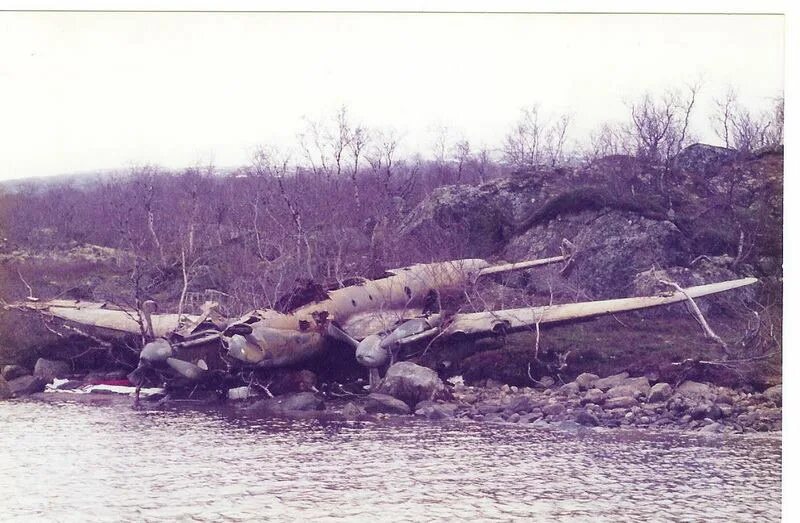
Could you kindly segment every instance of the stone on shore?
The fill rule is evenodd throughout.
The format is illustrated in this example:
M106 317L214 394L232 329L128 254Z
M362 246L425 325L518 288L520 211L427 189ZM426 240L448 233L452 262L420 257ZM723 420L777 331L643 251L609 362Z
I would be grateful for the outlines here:
M768 399L776 404L776 405L781 406L782 404L782 383L769 388L764 391L763 395Z
M647 402L652 403L666 401L672 396L673 392L672 387L667 383L660 382L651 387L650 391L647 397Z
M564 394L571 396L577 395L581 390L579 385L575 382L570 382L560 387L559 391Z
M625 380L630 376L628 372L621 373L598 379L594 382L593 386L603 391L606 391L614 387L624 384Z
M605 403L605 408L608 409L629 408L638 405L638 401L634 397L630 396L622 396L614 398L607 399Z
M584 404L591 403L598 404L603 402L606 398L605 393L601 390L596 388L592 388L586 392L580 402Z
M39 358L35 365L33 375L38 378L42 379L46 384L57 378L63 378L71 373L71 366L66 362L58 360L50 360L42 358Z
M592 413L585 410L579 410L574 420L581 425L586 426L595 426L599 425L599 421L597 417Z
M17 365L5 365L2 370L2 377L7 381L9 381L29 374L28 370L21 366Z
M343 417L347 420L355 421L366 414L366 411L361 407L352 402L349 402L343 407L342 412Z
M424 404L420 407L418 403L418 407L415 411L415 415L424 417L430 420L440 420L452 418L454 416L457 406L453 404L436 404L428 402L420 402Z
M0 374L0 400L12 398L12 393L7 381Z
M551 416L556 416L562 414L567 408L561 403L552 403L547 405L542 408L542 412L546 415Z
M257 401L245 409L246 414L259 416L264 415L280 416L292 412L313 411L324 410L325 406L323 401L310 392L301 392Z
M387 394L404 402L408 405L415 406L419 401L439 399L450 399L450 393L436 372L431 369L407 361L397 363L391 366L377 388L375 392L382 394Z
M695 400L699 400L703 399L708 400L715 400L716 395L710 385L689 380L682 382L677 388L675 392L680 395Z
M411 410L408 404L397 398L387 394L377 393L370 393L364 406L366 413L404 414L410 414Z
M623 385L636 389L640 394L641 396L646 397L650 391L651 387L649 380L645 377L637 377L633 378L628 378L624 381Z
M635 387L625 384L613 387L606 392L606 396L608 399L622 397L628 397L635 398L638 396L642 395L641 390Z
M45 382L40 378L28 375L17 378L8 382L9 387L13 396L18 397L44 391L45 387Z
M586 390L590 389L594 387L594 383L599 379L599 375L588 373L582 373L575 378L574 383L578 384L580 390Z

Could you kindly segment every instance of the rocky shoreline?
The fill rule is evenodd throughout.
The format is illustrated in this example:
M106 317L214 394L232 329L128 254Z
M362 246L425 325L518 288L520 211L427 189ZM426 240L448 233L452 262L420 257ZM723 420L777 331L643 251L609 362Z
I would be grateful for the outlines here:
M626 372L605 377L583 373L567 384L555 384L551 378L542 379L536 387L520 387L489 381L483 386L467 386L458 378L444 383L433 370L403 361L391 367L374 392L344 393L304 391L259 398L247 387L229 390L229 398L209 397L193 400L179 399L158 390L141 400L141 406L159 408L183 405L213 406L223 404L231 407L236 414L251 418L275 417L337 421L376 421L390 417L413 417L431 420L471 420L476 422L526 425L531 427L572 430L584 427L658 429L697 431L707 433L739 433L780 431L782 416L782 385L776 385L762 392L743 390L686 380L678 384L651 381L647 376L631 377ZM92 403L114 403L114 398L124 398L128 404L131 387L125 387L126 378L121 371L98 375L70 376L70 380L56 380L59 369L44 361L29 375L22 369L5 367L0 382L0 397L12 397L51 401L70 400ZM100 382L108 385L92 385Z

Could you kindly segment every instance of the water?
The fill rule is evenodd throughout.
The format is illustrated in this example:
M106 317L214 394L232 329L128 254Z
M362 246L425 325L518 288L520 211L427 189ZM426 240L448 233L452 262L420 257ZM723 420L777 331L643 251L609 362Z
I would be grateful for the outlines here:
M552 432L517 426L409 421L374 424L321 423L310 421L247 421L219 411L138 411L122 405L100 406L68 403L0 402L0 521L220 521L352 521L526 520L543 521L779 521L780 513L781 442L778 435L752 437L609 431Z

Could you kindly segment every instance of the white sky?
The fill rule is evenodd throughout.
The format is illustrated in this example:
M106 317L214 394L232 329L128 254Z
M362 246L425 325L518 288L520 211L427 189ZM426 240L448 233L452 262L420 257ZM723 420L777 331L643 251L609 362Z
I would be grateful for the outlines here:
M0 180L150 163L178 167L213 161L219 167L245 164L256 144L294 145L303 115L319 119L346 103L355 119L369 126L393 126L405 134L405 152L428 152L436 127L447 126L454 138L464 136L475 146L497 147L522 106L539 103L545 111L573 113L572 137L580 141L600 122L627 117L624 102L649 89L656 91L702 78L704 85L693 130L706 141L716 141L707 121L712 98L735 85L744 105L765 109L783 88L784 20L783 16L731 15L402 14L175 13L36 13L1 12L0 27Z

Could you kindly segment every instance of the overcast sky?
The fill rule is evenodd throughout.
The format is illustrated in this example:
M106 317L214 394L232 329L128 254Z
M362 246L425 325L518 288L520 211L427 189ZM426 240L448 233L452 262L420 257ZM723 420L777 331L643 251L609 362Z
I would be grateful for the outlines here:
M648 90L656 92L702 79L703 87L693 130L705 141L716 141L707 121L712 99L734 85L742 102L755 109L765 109L783 88L784 19L780 16L726 15L396 14L40 13L0 13L0 180L153 163L173 168L211 162L221 167L245 164L257 144L292 147L304 117L321 118L345 103L355 119L369 126L391 126L404 133L405 152L429 152L436 128L447 126L452 137L467 137L474 146L497 147L522 106L538 103L545 112L573 114L572 138L580 142L601 122L626 118L625 102Z

